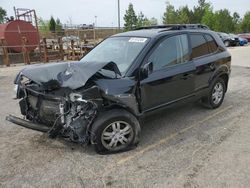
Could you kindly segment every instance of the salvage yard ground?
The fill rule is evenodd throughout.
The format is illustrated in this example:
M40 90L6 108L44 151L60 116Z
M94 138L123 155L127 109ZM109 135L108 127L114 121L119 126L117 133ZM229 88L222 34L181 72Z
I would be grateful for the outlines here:
M5 121L5 117L9 114L19 115L18 102L12 99L13 91L13 80L16 74L23 66L0 68L0 187L172 187L228 187L237 188L249 187L250 183L250 58L250 46L229 49L233 57L232 66L232 73L229 85L229 89L224 102L220 109L214 110L205 109L198 104L191 104L172 109L152 117L148 117L143 125L141 141L138 147L134 150L120 154L103 156L97 155L91 147L81 146L59 139L51 140L44 134L23 128Z

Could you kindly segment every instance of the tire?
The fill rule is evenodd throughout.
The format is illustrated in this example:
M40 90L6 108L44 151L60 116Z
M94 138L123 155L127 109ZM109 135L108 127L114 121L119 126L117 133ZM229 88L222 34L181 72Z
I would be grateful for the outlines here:
M125 110L121 109L114 109L108 111L100 112L100 114L93 123L91 131L91 142L94 146L97 153L102 154L109 154L127 151L136 147L139 142L140 134L141 131L139 122L134 115Z
M228 47L230 46L230 42L228 41L224 41L225 46Z
M223 102L225 95L226 90L226 86L225 81L221 78L217 78L211 83L211 87L210 87L208 96L204 97L202 100L203 105L208 108L213 109L219 108Z

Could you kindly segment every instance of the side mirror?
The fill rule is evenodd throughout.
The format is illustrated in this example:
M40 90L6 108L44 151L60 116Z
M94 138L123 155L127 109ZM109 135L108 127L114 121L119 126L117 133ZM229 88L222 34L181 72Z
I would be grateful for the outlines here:
M148 63L147 63L143 66L141 67L140 76L141 81L142 80L148 77L148 75L152 73L153 71L153 64L154 63L150 62Z

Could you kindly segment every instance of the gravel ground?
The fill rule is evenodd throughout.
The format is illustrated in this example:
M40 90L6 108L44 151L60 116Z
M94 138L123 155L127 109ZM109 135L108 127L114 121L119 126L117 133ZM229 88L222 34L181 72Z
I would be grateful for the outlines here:
M193 187L250 187L250 114L250 46L229 49L233 57L232 75L230 80L228 93L222 106L216 110L209 110L202 107L198 104L190 104L169 110L147 118L142 129L142 136L140 145L134 150L120 154L104 156L96 154L92 147L81 146L58 139L53 140L46 137L47 135L20 127L5 121L6 115L10 114L19 115L18 101L10 99L13 93L13 80L15 75L23 66L0 68L0 170L0 187L172 187L182 187L186 188Z

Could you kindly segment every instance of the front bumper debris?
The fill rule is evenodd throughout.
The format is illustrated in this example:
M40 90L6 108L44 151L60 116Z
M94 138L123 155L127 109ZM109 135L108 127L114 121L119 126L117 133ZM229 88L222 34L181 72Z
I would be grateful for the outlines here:
M6 117L6 120L13 123L26 128L42 132L46 132L50 131L51 128L44 125L32 123L32 122L24 120L24 119L19 118L15 116L10 115Z

